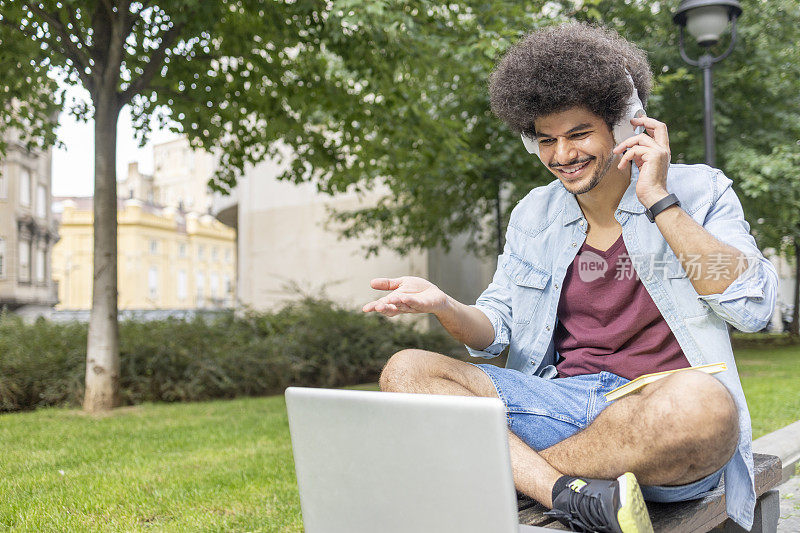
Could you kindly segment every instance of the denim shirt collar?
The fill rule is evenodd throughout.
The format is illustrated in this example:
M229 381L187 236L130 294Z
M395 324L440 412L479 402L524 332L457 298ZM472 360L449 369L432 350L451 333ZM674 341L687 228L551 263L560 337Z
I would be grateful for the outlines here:
M620 210L633 213L644 213L645 207L640 203L636 194L636 184L638 180L639 169L633 163L631 166L631 181L619 203L618 208ZM565 193L564 197L563 222L564 227L582 218L583 214L578 203L575 195L570 193L560 184Z

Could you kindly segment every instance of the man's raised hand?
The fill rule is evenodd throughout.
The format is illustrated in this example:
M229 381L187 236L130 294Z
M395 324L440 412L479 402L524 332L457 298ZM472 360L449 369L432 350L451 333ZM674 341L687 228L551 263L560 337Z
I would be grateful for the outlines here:
M444 310L448 304L448 296L432 283L422 278L406 276L398 278L378 278L371 280L370 286L374 289L393 292L367 304L361 309L365 312L377 312L389 317L405 313L437 313Z

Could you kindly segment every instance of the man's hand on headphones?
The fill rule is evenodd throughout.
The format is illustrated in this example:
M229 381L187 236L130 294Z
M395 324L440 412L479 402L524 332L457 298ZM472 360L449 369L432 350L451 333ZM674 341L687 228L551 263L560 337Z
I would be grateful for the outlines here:
M627 139L615 147L613 153L622 155L617 168L622 169L633 160L639 169L639 175L636 190L637 196L642 204L647 208L668 195L666 187L667 173L671 157L668 132L666 124L649 117L644 116L631 119L631 124L635 127L641 126L645 127L645 132Z

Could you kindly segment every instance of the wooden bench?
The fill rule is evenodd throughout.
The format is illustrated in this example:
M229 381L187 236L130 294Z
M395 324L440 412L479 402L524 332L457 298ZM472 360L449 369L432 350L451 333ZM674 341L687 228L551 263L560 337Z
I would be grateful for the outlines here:
M737 533L746 531L727 518L725 506L724 487L721 483L719 487L701 499L686 502L665 504L661 503L647 503L655 533L689 533L714 531L714 533ZM755 487L758 500L756 504L753 533L772 533L776 531L779 515L779 505L778 490L774 488L780 483L782 471L780 458L772 455L754 454ZM547 509L533 500L520 495L518 501L519 523L557 530L570 530L558 522L543 514Z

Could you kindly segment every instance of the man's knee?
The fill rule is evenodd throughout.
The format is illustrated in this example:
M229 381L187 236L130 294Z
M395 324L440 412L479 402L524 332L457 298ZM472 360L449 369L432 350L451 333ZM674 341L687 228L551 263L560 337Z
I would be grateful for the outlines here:
M413 388L413 384L424 378L426 374L427 363L426 359L430 353L423 350L413 349L405 349L396 353L388 360L381 373L379 380L379 386L382 391L395 392L410 392Z
M490 397L497 396L494 386L489 378L478 368L465 362L438 353L415 349L406 349L394 354L386 364L379 379L379 384L382 391L395 392L418 392L451 394L453 389L446 382L456 383L472 395Z
M656 417L671 420L675 435L693 443L700 455L706 450L715 456L724 455L728 458L732 455L738 441L738 411L735 402L727 389L714 377L701 371L687 370L665 378L660 389L660 394L654 395Z

